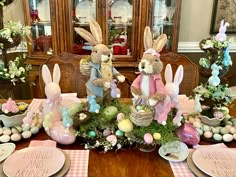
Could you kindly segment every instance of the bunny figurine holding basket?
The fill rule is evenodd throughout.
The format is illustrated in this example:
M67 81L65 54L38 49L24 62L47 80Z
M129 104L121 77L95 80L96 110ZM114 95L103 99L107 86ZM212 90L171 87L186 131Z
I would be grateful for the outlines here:
M92 62L88 63L91 67L90 77L86 84L87 91L87 95L94 95L102 98L103 97L105 96L105 92L109 90L111 83L112 79L115 78L120 82L124 82L125 81L125 77L118 72L112 65L112 53L111 51L106 45L102 44L102 32L100 27L98 23L94 20L90 20L89 24L91 33L86 30L82 28L75 28L75 31L86 40L93 46L91 57Z
M58 64L54 64L53 75L53 81L52 79L50 71L47 65L43 65L42 70L42 74L43 80L45 84L45 93L47 98L43 104L43 115L44 119L43 122L43 126L45 130L50 137L57 142L61 144L71 144L75 141L76 137L73 129L67 126L69 125L64 126L62 120L62 115L61 110L60 110L62 106L61 91L59 84L61 74L60 69ZM67 121L66 121L67 124L69 122ZM65 120L64 123L65 124Z
M160 55L159 53L165 45L168 37L164 34L160 35L154 42L152 39L152 35L150 27L146 27L144 33L144 43L145 51L140 62L138 67L140 72L140 74L133 82L131 86L131 92L135 99L144 98L148 99L150 106L155 106L155 119L157 119L158 123L165 125L168 113L171 109L171 100L167 93L163 82L162 81L161 72L163 68L163 64L160 59Z

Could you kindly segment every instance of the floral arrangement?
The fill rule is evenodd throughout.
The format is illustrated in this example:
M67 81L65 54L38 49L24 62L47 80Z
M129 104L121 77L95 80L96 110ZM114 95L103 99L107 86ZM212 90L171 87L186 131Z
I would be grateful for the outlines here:
M17 45L23 40L24 42L27 38L30 39L30 37L29 37L31 33L30 28L29 26L24 26L18 21L19 22L9 21L8 22L4 24L4 28L2 29L0 29L0 49L7 48L8 48L7 44L6 43L14 44L14 41L15 43L17 39ZM10 46L13 47L15 46Z
M10 60L8 63L8 67L5 67L4 62L0 60L0 79L7 80L8 80L15 86L17 82L25 82L27 78L29 71L32 68L31 65L28 64L24 66L21 66L20 60L21 62L22 58L23 57L16 57L14 61Z

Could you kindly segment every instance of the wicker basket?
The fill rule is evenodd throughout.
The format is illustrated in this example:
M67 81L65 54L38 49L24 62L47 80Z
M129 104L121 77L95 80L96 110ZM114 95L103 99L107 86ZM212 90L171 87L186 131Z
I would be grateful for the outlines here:
M146 126L150 125L150 124L152 121L154 117L154 111L152 107L147 104L145 105L149 107L150 111L146 112L141 112L136 110L136 108L137 104L133 104L135 105L130 106L131 111L130 115L130 119L135 125L140 126Z
M91 65L90 67L89 62L84 61L87 59L81 59L80 62L80 71L82 75L86 76L90 75L91 69Z

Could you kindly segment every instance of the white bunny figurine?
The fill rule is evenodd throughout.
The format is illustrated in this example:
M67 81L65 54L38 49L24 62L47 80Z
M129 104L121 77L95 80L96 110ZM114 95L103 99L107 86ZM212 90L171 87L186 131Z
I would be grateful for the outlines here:
M58 64L56 64L54 65L53 74L53 81L52 79L50 71L48 67L44 64L42 68L42 77L45 84L45 88L44 90L47 98L44 103L43 108L43 115L45 115L51 112L53 113L52 122L58 121L61 120L61 112L59 108L61 105L61 100L62 102L61 95L61 90L59 84L61 74L60 69Z
M173 80L173 77L172 68L170 64L167 64L166 68L165 69L165 82L166 80L165 88L170 98L171 98L172 106L173 107L177 108L178 110L175 117L174 116L173 123L179 126L182 124L180 123L183 117L181 116L182 112L178 109L179 107L178 98L179 90L179 86L183 79L183 73L184 75L183 66L181 65L178 67Z
M221 42L226 40L227 39L227 35L224 33L226 33L226 29L229 25L229 23L228 22L224 23L224 20L222 20L220 25L219 32L215 37L215 38L217 41L221 41Z
M197 114L198 113L202 112L202 108L201 105L200 100L203 100L201 99L199 94L197 94L195 95L194 104L194 110Z
M219 70L223 69L222 68L222 67L217 65L217 63L216 65L215 63L211 65L212 72L211 73L212 75L208 80L209 85L214 86L218 86L220 83L220 79L218 75L219 75Z

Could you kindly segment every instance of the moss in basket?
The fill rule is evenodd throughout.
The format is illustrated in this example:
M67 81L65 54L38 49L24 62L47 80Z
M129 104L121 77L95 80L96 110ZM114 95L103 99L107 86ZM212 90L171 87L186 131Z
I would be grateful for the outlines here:
M13 100L10 97L6 102L2 104L0 102L0 114L3 114L10 117L11 116L22 114L27 110L27 104L22 102L21 103L17 103Z

